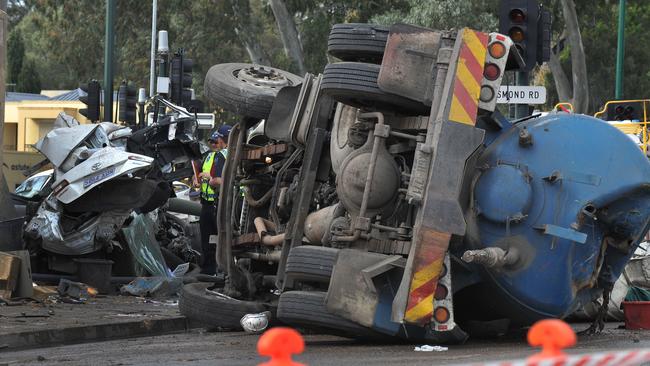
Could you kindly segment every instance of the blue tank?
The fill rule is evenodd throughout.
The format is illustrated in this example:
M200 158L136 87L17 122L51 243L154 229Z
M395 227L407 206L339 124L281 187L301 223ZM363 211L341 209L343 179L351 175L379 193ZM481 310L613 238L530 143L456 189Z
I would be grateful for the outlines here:
M480 153L473 178L466 217L468 228L463 245L455 248L459 256L471 249L486 253L492 251L498 261L469 264L470 271L481 275L483 291L471 291L479 295L485 307L493 310L520 323L528 323L541 318L566 316L613 284L647 231L650 217L650 163L636 144L619 130L605 122L588 116L563 113L559 113L531 119L512 125L506 123L500 131L487 131L484 150Z

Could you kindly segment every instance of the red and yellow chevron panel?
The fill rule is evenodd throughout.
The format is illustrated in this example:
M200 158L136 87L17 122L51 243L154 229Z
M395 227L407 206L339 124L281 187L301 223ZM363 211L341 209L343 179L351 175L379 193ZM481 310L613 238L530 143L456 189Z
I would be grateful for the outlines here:
M452 121L471 125L475 125L476 121L481 84L488 42L488 34L465 28L462 32L462 43L456 69L456 73L454 83L453 96L448 119Z
M423 227L418 234L417 247L415 254L413 266L413 275L410 283L408 300L404 320L408 323L422 325L430 323L433 314L434 302L434 296L438 281L440 275L443 267L444 258L448 248L451 235L450 233L442 233Z

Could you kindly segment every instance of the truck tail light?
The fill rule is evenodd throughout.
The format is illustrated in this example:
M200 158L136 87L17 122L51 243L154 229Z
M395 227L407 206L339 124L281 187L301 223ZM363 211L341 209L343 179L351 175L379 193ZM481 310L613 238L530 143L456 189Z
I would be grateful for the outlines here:
M489 63L485 66L484 71L484 77L488 80L493 81L498 79L501 73L501 71L497 65L493 63Z
M482 86L479 98L481 102L490 102L494 97L494 90L489 86Z
M496 107L497 93L500 87L507 61L509 51L513 44L512 39L502 34L496 33L490 33L488 41L487 51L484 67L483 78L481 83L481 87L478 106L481 110L494 111Z
M497 41L492 43L488 46L488 51L490 56L496 59L499 59L505 56L507 51L504 44L501 42Z
M453 314L453 294L451 290L451 282L450 259L448 252L445 256L442 269L438 281L434 296L434 308L432 316L432 326L435 331L449 331L455 328L455 324Z
M450 311L445 307L439 306L441 307L436 307L434 311L434 320L438 323L446 323L450 318Z

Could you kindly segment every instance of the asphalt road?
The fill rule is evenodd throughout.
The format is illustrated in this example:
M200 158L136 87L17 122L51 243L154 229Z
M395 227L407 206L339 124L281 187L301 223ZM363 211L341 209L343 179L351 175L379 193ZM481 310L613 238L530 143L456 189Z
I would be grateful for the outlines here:
M0 352L0 365L178 365L214 365L245 366L256 365L266 360L256 354L256 343L259 336L240 332L210 333L196 330L191 333L54 347L12 352ZM361 343L343 338L321 335L306 335L306 351L294 359L313 366L323 365L448 365L522 358L532 355L532 349L525 344L524 334L490 340L471 340L463 345L450 346L445 352L415 352L412 344L381 344ZM634 348L650 348L650 331L632 331L615 328L620 324L610 323L603 334L587 337L580 337L577 347L567 353L587 353Z

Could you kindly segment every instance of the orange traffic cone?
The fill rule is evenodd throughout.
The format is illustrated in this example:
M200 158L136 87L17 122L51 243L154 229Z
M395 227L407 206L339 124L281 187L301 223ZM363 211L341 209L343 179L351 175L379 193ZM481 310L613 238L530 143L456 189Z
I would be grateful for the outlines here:
M301 335L293 329L282 327L276 327L265 332L260 338L257 344L258 353L263 356L269 356L271 359L267 362L257 365L260 366L306 366L306 365L292 361L291 354L301 354L304 350L305 344Z
M562 352L562 349L574 346L577 340L576 334L570 326L564 321L556 319L547 319L536 322L530 329L527 336L529 345L536 347L542 347L541 352L533 355L528 359L528 362L534 362L549 358L556 359L562 359L566 358L566 354Z

